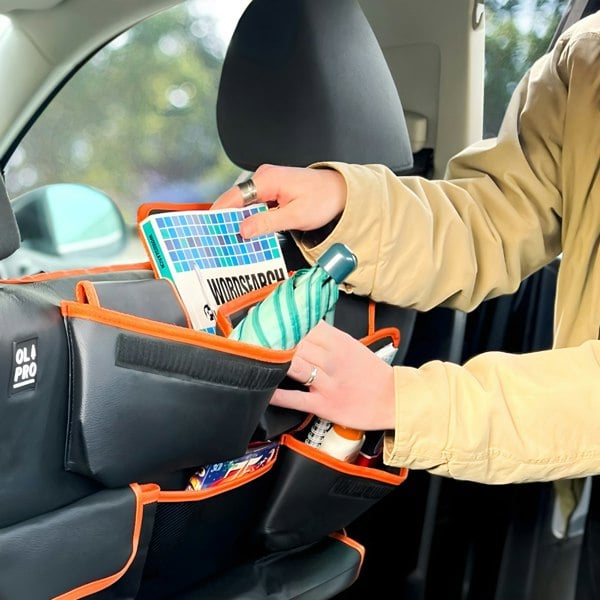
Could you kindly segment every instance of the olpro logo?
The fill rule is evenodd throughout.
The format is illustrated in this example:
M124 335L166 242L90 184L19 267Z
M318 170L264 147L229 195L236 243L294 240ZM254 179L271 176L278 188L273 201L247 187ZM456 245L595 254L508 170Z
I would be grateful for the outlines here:
M35 388L38 366L37 358L38 354L37 348L38 344L37 337L23 341L17 342L13 342L13 358L12 375L10 389L10 393Z

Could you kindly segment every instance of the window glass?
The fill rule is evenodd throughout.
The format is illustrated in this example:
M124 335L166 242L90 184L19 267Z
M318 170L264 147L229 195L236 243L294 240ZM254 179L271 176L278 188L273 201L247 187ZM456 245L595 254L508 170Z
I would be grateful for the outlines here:
M143 21L124 33L98 52L63 87L36 121L14 153L6 168L6 185L13 198L28 190L52 183L83 183L103 191L116 201L126 222L133 226L139 204L148 201L183 202L209 202L234 182L240 171L227 157L220 143L216 122L216 100L220 73L226 49L238 19L250 0L191 0Z
M50 215L49 219L53 227L52 236L58 249L63 252L86 247L80 240L99 239L109 236L119 229L118 214L113 211L108 199L98 192L93 200L85 203L81 202L81 195L77 187L69 184L57 184L48 189L46 210ZM66 214L77 214L77 219L61 218ZM52 218L52 214L56 214L56 218ZM94 193L91 189L88 193Z
M569 3L569 0L485 0L486 18L486 60L484 102L484 137L492 137L496 135L510 97L518 82L535 60L547 51L557 27Z

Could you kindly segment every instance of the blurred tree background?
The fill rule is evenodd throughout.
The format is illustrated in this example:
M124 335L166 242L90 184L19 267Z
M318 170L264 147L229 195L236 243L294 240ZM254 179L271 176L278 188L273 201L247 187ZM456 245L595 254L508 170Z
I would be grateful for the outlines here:
M484 121L483 128L485 138L496 135L510 97L516 85L532 62L548 50L555 31L569 3L568 0L485 0L486 20L486 60Z
M147 19L120 36L94 56L64 87L33 126L8 165L7 180L12 196L34 187L56 182L80 182L100 188L115 200L129 223L135 222L135 212L140 201L211 201L232 183L240 170L229 161L219 141L216 120L216 97L226 41L219 37L219 27L211 13L194 10L201 2L189 2ZM51 147L55 154L46 153Z

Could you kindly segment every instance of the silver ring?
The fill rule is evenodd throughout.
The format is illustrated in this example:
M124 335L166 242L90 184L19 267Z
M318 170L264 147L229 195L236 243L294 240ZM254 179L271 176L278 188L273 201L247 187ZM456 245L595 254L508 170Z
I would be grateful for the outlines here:
M256 201L258 197L257 189L252 179L251 178L247 180L238 184L238 187L242 193L243 203L244 206L248 206Z
M307 387L314 383L318 373L318 368L315 366L313 366L309 376L307 380L302 384Z

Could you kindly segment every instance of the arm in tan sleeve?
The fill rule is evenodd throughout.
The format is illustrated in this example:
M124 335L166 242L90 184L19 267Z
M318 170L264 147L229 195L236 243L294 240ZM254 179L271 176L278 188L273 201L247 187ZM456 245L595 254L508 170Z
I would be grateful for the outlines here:
M498 138L476 144L453 159L448 169L449 180L432 181L419 177L399 177L381 165L350 165L339 163L322 163L315 165L335 168L345 177L348 189L347 205L338 223L325 242L312 247L301 243L301 251L313 262L330 243L339 241L348 244L358 257L358 268L348 280L347 291L370 296L375 300L425 310L442 303L463 310L471 310L485 299L516 290L521 280L560 254L561 198L561 137L567 100L564 83L556 68L557 55L549 55L535 65L514 94Z
M551 480L591 475L598 472L600 463L600 341L589 341L578 347L516 355L494 352L481 354L462 366L433 360L419 368L395 367L396 419L395 437L391 432L386 434L384 459L387 464L415 469L426 469L436 474L485 483L500 483Z

